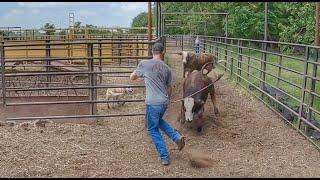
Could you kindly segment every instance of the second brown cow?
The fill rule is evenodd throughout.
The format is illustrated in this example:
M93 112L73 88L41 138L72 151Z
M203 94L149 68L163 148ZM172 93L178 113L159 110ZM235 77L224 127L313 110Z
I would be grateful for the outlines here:
M203 66L207 63L212 62L212 63L205 67L204 72L204 74L207 74L211 72L211 70L215 68L214 64L216 63L216 57L213 55L209 53L202 53L196 54L191 52L183 51L182 52L178 54L182 55L183 67L183 78L184 78L187 71L188 75L190 73L194 70L196 70L200 71Z

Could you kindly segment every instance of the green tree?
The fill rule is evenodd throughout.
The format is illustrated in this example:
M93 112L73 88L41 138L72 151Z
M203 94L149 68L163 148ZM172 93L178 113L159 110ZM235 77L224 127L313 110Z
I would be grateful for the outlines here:
M55 31L56 31L55 28L54 24L46 23L42 28L42 30L44 30L46 35L54 35Z

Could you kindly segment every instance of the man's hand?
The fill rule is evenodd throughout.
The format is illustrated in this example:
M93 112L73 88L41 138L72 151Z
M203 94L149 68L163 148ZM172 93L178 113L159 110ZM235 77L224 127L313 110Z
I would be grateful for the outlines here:
M130 80L134 80L138 79L138 77L135 73L135 71L133 71L130 76Z

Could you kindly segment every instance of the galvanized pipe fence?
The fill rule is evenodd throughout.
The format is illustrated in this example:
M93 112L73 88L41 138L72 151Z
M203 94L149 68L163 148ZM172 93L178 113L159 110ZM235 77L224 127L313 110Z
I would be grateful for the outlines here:
M311 142L320 149L320 94L319 61L319 47L310 45L258 40L199 35L201 52L210 53L216 56L218 60L226 60L218 64L219 69L229 73L229 78L247 90L283 118L286 122L290 124ZM194 45L196 36L174 35L166 35L167 41L170 40L171 46L176 48L179 52L183 50L188 51L195 52Z
M151 58L150 54L151 46L156 41L147 41L146 39L137 37L133 38L111 39L81 39L74 41L61 42L56 40L35 41L21 42L17 43L14 41L2 41L0 45L2 97L2 103L4 108L13 107L24 107L42 105L89 104L89 113L77 115L65 115L31 116L7 117L6 120L24 120L47 119L69 119L107 117L134 116L145 115L141 113L103 114L103 115L97 113L97 104L106 103L131 103L144 102L144 98L105 100L97 100L97 90L101 89L118 88L131 88L138 89L144 88L144 85L133 85L122 83L121 77L129 79L130 74L136 66L139 60ZM67 91L67 97L70 90L75 91L71 96L77 95L77 90L82 90L82 94L89 98L84 100L74 100L44 101L38 102L33 101L17 102L10 102L8 99L18 97L14 95L22 92L31 92L22 96L28 98L36 96L36 92L43 92L62 91ZM69 56L65 57L53 56L53 52L59 50L68 50L69 45L80 46L76 49L86 54L79 56ZM11 51L29 51L40 50L46 52L34 57L23 56L9 57L7 54ZM115 83L103 83L101 78L121 78ZM108 66L102 63L107 60L114 60L119 59L119 62L108 63ZM112 50L116 52L111 54L104 54L102 50ZM113 45L133 45L129 48L123 48ZM132 60L131 64L124 64L123 59ZM82 82L75 82L76 78L82 79ZM13 70L18 67L23 67L23 70ZM79 62L83 62L69 64L68 61ZM110 47L103 47L106 45L112 46ZM126 49L127 53L123 53ZM68 81L67 85L64 81Z

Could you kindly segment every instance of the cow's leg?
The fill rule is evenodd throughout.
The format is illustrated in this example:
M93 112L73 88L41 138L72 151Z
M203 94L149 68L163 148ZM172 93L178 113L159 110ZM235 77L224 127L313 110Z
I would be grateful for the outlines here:
M185 65L183 63L183 78L185 78L185 71L186 73Z
M107 103L108 110L110 107L109 103L108 101ZM107 101L110 99L108 94L106 98L107 100Z
M114 97L114 100L119 100L119 95L118 95ZM115 102L113 104L114 107L118 107L117 104L119 103Z
M118 102L116 103L120 106L122 106L126 103L124 102ZM123 99L124 95L121 95L122 98L120 99ZM119 95L119 97L120 97L120 96ZM119 101L119 98L118 99Z
M185 121L185 115L184 106L184 102L182 101L181 105L181 109L180 116L178 116L178 121L183 124Z
M213 103L214 111L215 115L218 115L219 113L219 111L217 107L216 106L215 90L215 89L213 86L211 92L210 90L210 95L212 103Z

